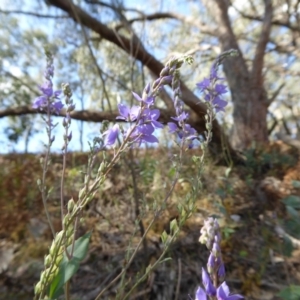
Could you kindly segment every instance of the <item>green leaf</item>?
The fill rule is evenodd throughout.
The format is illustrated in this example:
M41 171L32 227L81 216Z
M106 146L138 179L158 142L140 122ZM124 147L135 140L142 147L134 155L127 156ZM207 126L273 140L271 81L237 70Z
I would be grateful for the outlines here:
M291 238L285 237L284 238L282 249L283 255L287 257L291 257L292 253L293 249L294 251L293 245L290 239Z
M292 285L288 287L287 287L280 291L281 292L277 295L281 298L285 300L298 300L300 297L300 286Z
M291 195L287 197L282 200L282 201L286 206L290 206L296 209L300 209L300 197L293 195Z
M297 218L291 218L283 223L284 230L290 235L298 239L300 238L300 222L299 217Z
M243 257L247 257L248 255L248 251L244 250L241 250L239 253L240 256Z
M59 297L63 292L63 287L67 281L69 281L72 277L77 271L79 267L80 263L86 256L91 235L91 231L75 241L73 257L69 261L65 253L61 263L60 264L58 273L51 283L49 290L49 295L50 299L55 299ZM69 246L68 249L69 253L71 250L71 246Z
M290 206L286 206L287 211L290 216L297 219L299 218L299 214L297 210Z
M170 222L170 230L173 234L176 230L177 232L178 226L177 221L178 220L174 219Z
M300 181L297 181L296 180L292 181L292 183L293 187L298 189L299 187L300 189Z
M158 263L161 264L165 262L171 261L172 259L173 258L168 257L163 259Z
M162 243L165 244L168 239L168 233L167 235L166 231L162 231L164 232L161 234Z

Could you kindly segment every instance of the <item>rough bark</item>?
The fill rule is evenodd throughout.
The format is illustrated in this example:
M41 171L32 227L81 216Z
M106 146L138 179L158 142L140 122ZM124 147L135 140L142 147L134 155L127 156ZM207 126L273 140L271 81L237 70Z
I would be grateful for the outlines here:
M228 13L228 1L224 0L205 0L203 2L214 18L219 28L218 36L223 52L233 48L238 50L240 54L237 58L224 61L224 71L226 75L232 95L232 99L234 106L234 110L233 114L234 124L231 139L231 143L234 148L242 150L252 145L253 142L260 143L264 143L268 141L268 133L266 120L267 116L268 101L266 92L264 88L263 68L263 64L265 49L269 39L272 22L272 5L271 0L265 0L265 10L260 37L256 47L255 55L253 61L251 70L248 69L232 29Z

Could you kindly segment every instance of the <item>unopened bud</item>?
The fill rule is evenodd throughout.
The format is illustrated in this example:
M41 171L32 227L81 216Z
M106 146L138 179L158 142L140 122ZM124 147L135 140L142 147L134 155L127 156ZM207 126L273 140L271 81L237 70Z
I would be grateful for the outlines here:
M39 188L41 185L41 179L37 179L37 184Z
M163 68L160 73L160 77L166 76L169 75L170 70L171 69L167 66Z
M60 231L55 237L54 242L53 240L52 246L53 244L56 249L57 247L62 245L62 240L64 232L65 231ZM50 254L52 254L51 252ZM51 248L50 249L51 251Z
M173 76L171 75L166 76L162 77L161 81L160 82L160 83L165 85L166 84L170 84L172 82Z
M148 83L145 87L143 92L148 95L150 92L150 84Z
M79 199L82 199L84 197L85 193L85 188L84 188L80 190L79 195Z
M46 268L50 267L51 263L52 263L52 259L51 255L46 255L48 256L45 256L44 260L44 264Z
M152 89L158 88L157 87L160 83L161 78L159 78L155 80L152 86Z
M103 172L106 166L106 164L104 161L102 162L101 163L98 170L98 174Z
M38 282L35 286L34 290L35 294L40 294L42 289L42 285L41 282Z
M69 135L67 137L68 141L70 142L72 138L72 130Z
M68 209L68 213L71 214L72 213L75 206L75 202L74 202L73 198L69 200L68 203L67 207Z
M71 112L75 110L75 104L72 104L67 107L67 112Z

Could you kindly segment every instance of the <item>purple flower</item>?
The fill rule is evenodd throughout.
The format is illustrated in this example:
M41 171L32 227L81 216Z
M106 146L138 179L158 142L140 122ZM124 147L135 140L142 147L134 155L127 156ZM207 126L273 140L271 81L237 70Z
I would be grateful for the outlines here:
M40 96L35 99L32 107L36 109L42 109L46 107L48 103L48 97L44 96Z
M227 87L225 85L221 84L216 84L215 89L216 93L220 95L223 94L227 93Z
M139 122L139 126L144 125L142 124L147 124L153 127L153 129L159 128L163 128L164 127L161 123L157 121L160 115L160 111L158 109L154 109L152 110L147 108L143 110L140 121Z
M184 137L187 139L193 140L197 138L197 131L192 127L190 126L192 125L186 124L184 126L183 134L184 132Z
M228 104L227 101L224 100L217 96L213 101L214 102L212 102L216 110L216 112L222 111L226 111L224 109L227 105Z
M53 94L53 85L51 81L49 80L47 80L44 84L39 87L39 88L43 93L46 96L51 97Z
M244 297L238 294L228 295L230 294L229 289L226 283L227 282L223 282L218 288L216 292L217 300L235 300L244 299ZM195 300L207 300L207 295L210 295L204 291L201 287L198 287L197 291L196 292L196 296Z
M49 109L50 113L54 112L58 114L61 110L63 107L63 105L59 98L61 94L61 90L54 91L53 88L53 84L51 78L53 77L54 73L53 61L52 57L48 57L47 62L47 66L46 70L44 74L46 81L40 86L39 87L40 91L44 94L35 99L32 107L36 109L45 110Z
M168 76L163 76L160 81L160 84L164 85L166 84L170 84L172 82L173 76L171 75L166 75Z
M217 274L220 281L224 280L226 272L225 274L225 267L223 261L222 262L221 260L220 265L218 269L218 273Z
M206 78L205 78L200 82L195 85L200 89L201 92L205 90L209 87L211 83L210 79Z
M202 279L204 290L199 287L197 291L195 300L207 300L207 295L210 299L212 298L218 300L235 300L244 299L244 297L238 294L231 295L228 287L225 281L216 289L215 285L218 285L218 282L223 281L225 276L225 269L222 257L220 246L221 237L220 232L220 228L217 219L210 217L204 221L204 226L200 229L201 235L199 240L201 243L205 243L210 251L210 255L207 264L208 272L202 267Z
M189 114L185 112L183 112L176 117L171 117L172 119L178 122L180 122L184 121L188 118Z
M135 99L146 104L147 106L148 107L149 107L154 104L154 99L155 101L154 97L150 96L151 97L147 96L146 95L145 99L142 99L139 95L134 92L132 92L133 95Z
M201 90L199 91L204 93L204 98L208 103L209 101L214 108L215 108L216 112L217 113L221 111L223 111L227 104L227 101L224 100L220 97L224 94L227 93L227 89L226 85L221 84L217 83L219 80L223 80L223 78L218 77L217 73L218 69L217 68L214 64L211 70L210 77L211 78L204 78L201 82L196 84L196 86Z
M157 121L160 115L160 111L157 109L153 109L147 108L153 104L154 98L146 96L144 101L140 96L133 92L134 97L138 100L146 104L144 107L137 106L133 106L130 108L124 104L119 104L118 107L120 114L116 119L122 119L126 121L137 121L136 127L132 133L132 128L128 129L126 136L130 133L130 143L136 143L139 145L144 142L154 143L159 141L153 134L156 128L163 128L163 124ZM149 90L148 86L145 87L145 93Z
M205 289L207 295L211 296L215 296L216 294L216 289L212 283L211 279L209 275L203 267L202 270L202 279L203 285Z
M176 132L180 140L184 138L186 139L184 140L189 140L190 142L188 147L189 147L190 150L193 146L193 141L198 138L197 133L197 131L188 124L184 124L184 129L181 128L177 126L177 124L173 122L168 122L169 132L171 134ZM173 119L175 119L174 117Z
M171 133L171 134L175 132L177 132L178 128L179 129L176 123L172 122L168 122L167 124L169 128L169 133Z
M213 244L212 250L211 251L215 257L219 257L221 253L221 251L220 246L218 242L214 241Z
M151 134L155 131L154 127L151 124L147 124L143 123L144 124L140 124L136 129L138 133L148 135L153 135Z
M220 300L233 300L244 299L244 297L238 294L230 295L229 295L230 293L229 288L225 281L218 287L217 292L217 299Z
M119 106L118 107L120 115L115 119L121 119L129 122L134 121L137 119L140 113L140 107L138 106L133 106L130 108L126 105L121 103L117 105Z
M218 57L217 59L213 65L210 71L210 78L211 82L213 80L223 80L224 78L219 77L217 73L218 71L218 64L217 66Z
M32 107L36 109L45 110L49 105L51 113L52 112L59 113L63 107L64 106L60 100L53 102L52 103L50 99L48 96L42 95L44 96L40 96L35 99L33 104Z
M106 135L105 142L104 141L104 146L110 146L114 144L118 136L119 132L119 126L120 125L116 124L114 126L103 133L103 136Z
M196 296L195 300L207 300L207 296L204 290L200 287L199 286L196 292Z
M156 143L158 143L159 142L157 138L152 134L154 131L154 130L151 126L146 127L148 126L143 127L139 126L131 133L130 138L132 142L138 144L139 147L143 142ZM130 131L130 130L131 129L127 130Z
M55 101L57 102L53 102L51 105L52 109L58 114L64 106L62 102L60 101Z
M212 254L214 253L210 253L210 255L208 259L207 267L209 275L210 273L211 275L213 271L216 266L216 257Z

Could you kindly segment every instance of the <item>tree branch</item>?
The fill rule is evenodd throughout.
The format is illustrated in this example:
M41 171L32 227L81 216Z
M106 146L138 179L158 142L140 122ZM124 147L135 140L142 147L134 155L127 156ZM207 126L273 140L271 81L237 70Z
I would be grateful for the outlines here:
M232 59L226 59L223 63L225 72L231 91L240 91L247 81L249 76L249 73L244 59L231 26L231 24L228 13L228 4L226 0L202 0L203 3L214 18L217 24L218 28L218 32L217 37L218 37L222 47L222 51L227 51L231 49L235 49L239 51L239 56ZM233 96L233 102L235 99Z
M147 15L143 11L133 8L127 8L123 10L126 11L134 12L140 15L140 17L133 18L127 21L128 23L133 24L134 22L143 21L152 21L162 19L174 19L182 22L183 23L189 24L197 28L203 33L210 35L216 35L218 28L216 27L211 27L206 24L207 23L197 21L193 18L187 18L186 16L175 13L165 12L158 12ZM113 10L113 11L117 11L119 8L116 6L102 1L96 0L85 0L86 3L93 4L97 4L101 6L107 7ZM115 27L116 31L117 30L124 27L124 24L120 24Z
M67 12L72 19L76 22L77 18L78 17L83 25L97 33L103 38L111 42L132 56L132 49L134 49L135 58L139 61L158 77L164 65L154 57L139 43L133 39L129 39L104 25L75 4L74 5L73 10L69 1L65 0L48 0L48 3ZM206 108L205 104L201 103L198 97L195 96L182 81L181 83L182 97L185 104L191 108L198 116L196 129L200 132L206 131L204 115L206 114ZM221 145L221 129L216 120L213 125L214 141L219 145Z
M0 8L0 13L7 14L17 14L28 15L41 18L56 19L60 18L61 19L67 19L70 17L66 16L57 16L45 14L41 14L34 12L18 10L1 10Z
M140 17L133 18L127 21L132 24L135 22L140 21L152 21L162 19L174 19L180 21L185 24L188 24L196 28L197 28L203 33L214 36L217 35L218 29L217 27L212 27L203 22L198 22L194 19L185 17L185 16L179 14L167 12L160 12L162 13L157 12L157 13L150 14L148 15L144 14ZM119 25L115 27L117 28L115 29L120 29L123 25Z
M252 64L251 78L253 86L256 87L261 87L263 84L262 72L263 68L265 51L269 38L271 30L273 13L272 0L264 0L265 6L265 14L263 22L262 29L259 40L256 47L255 54Z
M279 20L273 20L271 23L271 25L282 26L287 28L294 32L300 32L300 28L297 24L295 25L291 24L289 21ZM264 22L264 18L260 17L262 16L252 15L248 14L241 11L234 6L233 6L238 13L243 17L247 19L255 21Z
M121 120L116 120L116 117L120 115L118 111L108 112L89 110L83 110L81 111L75 111L71 112L71 118L74 120L91 122L98 123L105 121L114 122L125 122ZM18 116L27 115L31 114L32 115L40 114L41 115L46 115L46 112L35 109L30 106L18 106L20 107L8 108L0 110L0 118ZM169 110L165 109L160 109L160 114L159 121L164 124L170 121L171 114ZM52 116L62 117L66 117L66 111L62 110L59 114ZM197 129L197 122L191 121L191 125ZM199 130L199 125L198 128Z

